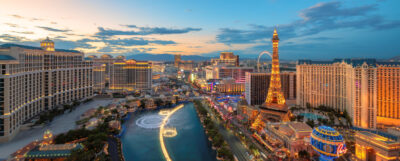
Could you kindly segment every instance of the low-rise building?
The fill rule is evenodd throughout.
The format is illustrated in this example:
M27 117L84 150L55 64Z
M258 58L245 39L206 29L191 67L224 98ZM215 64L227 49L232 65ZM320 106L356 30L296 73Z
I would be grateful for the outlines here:
M312 154L313 150L313 149L310 143L310 136L312 132L312 128L306 124L302 122L287 122L283 123L271 123L266 125L266 130L265 130L267 134L283 143L284 145L290 152L293 156L298 156L298 152L304 150Z
M362 161L376 160L377 161L396 161L400 159L399 154L400 156L400 141L395 137L389 137L389 135L385 136L375 133L368 131L358 131L355 136L356 146L355 144L356 154L356 159Z

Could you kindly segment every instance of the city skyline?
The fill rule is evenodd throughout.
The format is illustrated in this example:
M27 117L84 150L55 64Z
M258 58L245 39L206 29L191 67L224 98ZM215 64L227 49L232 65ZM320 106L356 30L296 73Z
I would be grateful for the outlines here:
M53 39L57 44L56 48L81 50L87 55L94 55L110 54L114 56L149 53L150 54L176 54L189 55L216 56L222 51L231 51L242 57L255 57L262 51L271 49L270 34L275 26L283 40L280 45L281 59L299 59L306 58L315 59L352 58L356 57L386 59L400 55L399 48L396 44L400 30L399 11L392 8L400 3L396 1L301 1L290 3L279 1L255 1L251 3L247 3L236 1L206 1L192 2L170 1L136 1L132 2L126 1L109 2L105 1L87 1L83 2L71 1L38 1L31 3L22 1L4 1L0 7L0 43L12 43L35 46L47 36Z

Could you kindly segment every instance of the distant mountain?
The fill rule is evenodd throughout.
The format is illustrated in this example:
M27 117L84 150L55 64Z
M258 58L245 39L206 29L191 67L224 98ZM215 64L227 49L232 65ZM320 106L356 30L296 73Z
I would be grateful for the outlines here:
M174 55L170 54L136 54L134 55L125 56L127 57L127 59L143 60L154 61L174 61ZM182 60L187 60L200 61L204 61L209 60L213 57L207 57L195 55L182 55Z
M392 58L391 57L390 61L394 61L397 62L395 61L400 62L400 56L397 56Z

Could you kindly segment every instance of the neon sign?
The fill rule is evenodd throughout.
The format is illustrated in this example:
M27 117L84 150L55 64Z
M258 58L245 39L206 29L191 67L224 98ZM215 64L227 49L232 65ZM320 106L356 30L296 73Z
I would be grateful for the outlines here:
M347 148L343 146L345 145L343 144L339 144L339 146L337 148L337 154L338 156L347 152Z

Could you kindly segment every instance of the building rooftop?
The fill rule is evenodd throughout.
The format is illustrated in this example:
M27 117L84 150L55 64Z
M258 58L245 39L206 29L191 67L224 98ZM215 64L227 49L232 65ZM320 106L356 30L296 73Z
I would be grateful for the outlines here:
M378 65L400 65L400 62L377 62L377 60L375 59L367 59L353 58L351 59L334 59L331 61L323 61L307 60L309 59L303 60L298 60L298 65L305 64L318 64L322 65L327 64L331 64L344 62L345 63L350 64L354 67L360 66L365 63L368 65L375 67Z
M371 140L372 140L386 144L400 144L400 142L397 141L392 139L391 138L376 134L371 132L365 131L358 131L358 134L360 134L368 137L364 139Z
M289 127L291 127L294 131L299 132L312 132L313 129L308 125L302 122L290 122L288 123Z
M65 144L57 145L59 144L55 144L53 145L47 145L46 149L40 149L40 146L38 146L27 153L26 156L27 159L31 159L36 158L36 159L43 158L63 158L67 157L71 155L72 150L82 149L84 145L80 144ZM54 148L51 147L54 146Z
M38 47L29 46L16 44L8 43L0 45L0 48L5 48L18 47L26 49L39 50L43 50L42 48ZM60 49L55 49L55 51L62 52L68 52L81 53L81 52L76 50Z

